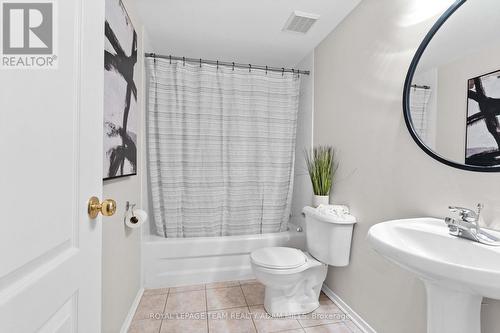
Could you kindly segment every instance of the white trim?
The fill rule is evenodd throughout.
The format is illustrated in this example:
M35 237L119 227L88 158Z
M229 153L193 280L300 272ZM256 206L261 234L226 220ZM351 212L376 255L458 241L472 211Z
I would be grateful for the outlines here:
M312 91L312 100L311 104L312 110L311 118L312 116L311 125L311 150L314 146L314 127L315 107L315 97L314 99L315 93L315 49L313 49L312 52L312 67L310 70L310 76Z
M323 284L322 290L325 294L329 298L338 306L340 310L344 312L359 329L365 333L377 333L374 328L373 328L359 315L346 303L336 294L325 284Z
M128 330L132 322L132 320L139 304L141 299L144 292L144 288L140 288L134 300L126 317L124 321L120 330L120 333L127 333Z

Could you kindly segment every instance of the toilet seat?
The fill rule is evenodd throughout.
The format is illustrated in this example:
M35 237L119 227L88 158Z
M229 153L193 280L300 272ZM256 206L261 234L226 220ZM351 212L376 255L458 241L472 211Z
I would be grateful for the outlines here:
M301 250L293 248L283 247L267 247L252 252L250 256L253 263L261 267L271 269L292 269L297 268L307 263L307 257Z
M322 266L327 266L314 258L310 254L299 249L284 247L269 247L253 251L250 256L251 262L255 268L257 268L261 271L274 275L288 275L303 272L313 267Z

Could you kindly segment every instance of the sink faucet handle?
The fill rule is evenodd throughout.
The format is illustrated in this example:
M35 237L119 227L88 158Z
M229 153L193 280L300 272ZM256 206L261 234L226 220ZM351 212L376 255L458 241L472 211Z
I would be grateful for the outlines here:
M480 216L482 209L483 211L484 205L482 203L478 203L476 207L476 218L475 225L477 234L478 233L480 232Z
M476 213L478 220L480 215L484 207L484 204L480 203L478 203L476 207Z
M459 217L464 221L471 223L476 221L478 217L477 213L474 210L462 207L454 206L449 206L449 209L451 212L458 213Z

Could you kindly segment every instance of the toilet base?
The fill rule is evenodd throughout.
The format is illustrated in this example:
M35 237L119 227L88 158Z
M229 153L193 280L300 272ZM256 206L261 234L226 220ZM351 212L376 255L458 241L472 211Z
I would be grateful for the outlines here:
M319 294L316 301L306 302L303 303L290 301L285 298L279 300L275 299L271 301L267 301L267 296L264 305L264 309L270 316L275 317L285 317L297 315L307 314L312 312L317 309L320 305L318 300L319 298Z
M309 278L298 282L296 285L291 285L285 289L283 286L266 286L265 293L264 307L267 313L273 317L282 317L305 314L312 312L320 306L319 302L319 298L323 282L326 277L326 265L313 268L313 272L308 272Z

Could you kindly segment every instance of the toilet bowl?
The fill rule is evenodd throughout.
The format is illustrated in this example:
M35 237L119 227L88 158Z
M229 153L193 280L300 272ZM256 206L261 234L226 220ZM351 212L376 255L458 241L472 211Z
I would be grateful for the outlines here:
M328 265L337 266L345 266L349 264L350 248L353 226L356 222L355 218L344 211L342 213L336 212L329 206L324 207L320 204L319 208L305 207L303 211L306 218L306 235L308 252L293 248L281 247L269 247L253 251L250 255L252 269L256 277L265 287L265 294L264 307L267 313L274 317L280 317L310 313L319 307L319 296L322 285L326 277Z
M297 249L282 247L270 247L254 251L251 255L251 263L253 271L256 277L265 287L265 294L264 307L267 313L274 317L280 317L308 313L313 311L319 307L319 295L321 290L322 284L326 277L327 271L327 265L320 262L307 253Z

